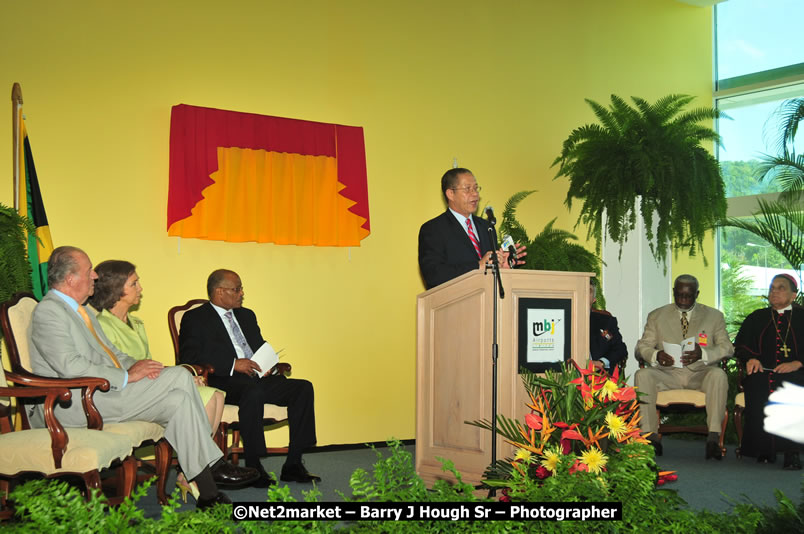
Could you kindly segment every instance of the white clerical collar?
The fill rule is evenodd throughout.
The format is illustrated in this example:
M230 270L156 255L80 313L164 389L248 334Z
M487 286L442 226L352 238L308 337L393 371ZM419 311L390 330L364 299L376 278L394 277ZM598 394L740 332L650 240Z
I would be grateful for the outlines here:
M787 311L791 311L792 309L792 302L791 304L784 308L780 310L773 309L778 313L783 313Z

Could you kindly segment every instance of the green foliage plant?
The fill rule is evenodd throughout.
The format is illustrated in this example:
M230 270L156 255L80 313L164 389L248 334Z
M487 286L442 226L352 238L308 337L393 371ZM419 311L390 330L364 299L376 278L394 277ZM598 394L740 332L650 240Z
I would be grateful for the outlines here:
M0 303L4 302L17 292L31 290L31 267L27 259L27 234L36 232L33 224L28 218L20 215L13 209L0 203Z
M638 212L644 221L650 249L657 262L666 266L667 245L671 246L676 254L686 248L692 257L701 248L705 235L727 214L724 186L717 160L704 143L720 143L720 137L709 125L711 121L724 115L715 108L684 109L695 97L671 93L652 104L641 98L632 97L633 107L620 97L612 94L609 108L587 99L599 122L575 128L564 142L560 154L552 164L559 167L556 178L567 177L570 183L565 202L570 209L575 198L582 203L577 224L587 225L589 237L594 237L600 247L604 235L619 245L621 253L629 232L635 228Z
M103 497L96 495L87 502L75 486L57 480L35 480L15 488L10 495L17 512L16 520L0 525L4 533L28 532L71 533L76 532L133 533L310 533L425 533L624 532L680 533L695 532L720 533L801 532L804 504L796 505L781 493L777 494L778 506L761 508L751 504L737 504L733 511L725 513L689 510L674 490L654 488L656 469L651 448L641 443L620 445L619 451L611 453L607 478L602 479L594 473L579 471L569 474L570 464L559 464L560 471L552 480L531 478L529 471L518 472L507 484L509 497L515 502L554 502L619 501L623 503L623 520L614 522L546 521L360 521L345 523L330 521L233 521L231 507L221 505L206 511L178 511L178 489L172 495L159 518L146 518L136 504L146 494L150 481L137 487L131 497L116 507L109 507ZM357 470L351 478L352 495L342 495L344 500L356 502L481 502L489 499L475 493L473 487L463 482L451 462L444 461L444 469L456 476L458 484L438 482L429 491L415 472L412 456L398 441L389 441L390 455L384 458L379 451L372 472ZM267 502L295 502L288 487L284 485L268 488ZM317 502L321 495L316 489L304 493L304 501Z
M529 190L516 193L510 197L506 203L498 230L501 238L506 234L511 236L515 242L525 245L528 253L525 259L524 269L582 272L594 272L599 280L601 273L602 262L598 256L577 243L577 236L565 230L554 228L555 218L547 223L541 232L531 239L526 230L518 220L516 214L519 203L536 191ZM598 306L605 310L605 299L600 289L597 291Z

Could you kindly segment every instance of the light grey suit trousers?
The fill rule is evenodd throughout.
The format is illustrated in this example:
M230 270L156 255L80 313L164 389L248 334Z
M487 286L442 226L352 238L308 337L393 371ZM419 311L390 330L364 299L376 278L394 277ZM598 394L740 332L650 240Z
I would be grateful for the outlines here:
M102 342L115 354L122 368L118 369L87 327L82 317L57 295L49 292L34 310L29 336L32 368L34 373L44 376L64 378L99 377L109 380L111 387L109 392L96 392L93 399L105 422L145 421L157 423L165 427L165 437L177 453L179 463L186 477L191 480L223 456L211 438L211 430L204 407L190 373L178 367L165 368L156 379L146 378L124 385L126 370L138 361L119 351L105 336L92 311L87 310L95 330ZM73 390L73 399L68 405L56 407L56 415L65 426L87 426L80 399L80 390ZM32 416L32 424L43 426L42 407L38 406Z

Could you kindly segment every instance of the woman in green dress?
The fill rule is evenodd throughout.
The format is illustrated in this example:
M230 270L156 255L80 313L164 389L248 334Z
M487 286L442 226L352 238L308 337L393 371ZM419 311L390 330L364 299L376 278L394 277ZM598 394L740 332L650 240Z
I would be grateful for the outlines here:
M90 304L99 312L97 317L105 335L118 349L136 359L152 359L143 321L128 312L141 301L142 288L134 265L129 262L120 260L107 260L94 267L99 279L95 283L94 293L90 298ZM195 376L196 384L207 413L214 436L222 417L225 393L215 388L207 387L202 376ZM181 476L177 482L185 499L187 490L195 494L195 490Z

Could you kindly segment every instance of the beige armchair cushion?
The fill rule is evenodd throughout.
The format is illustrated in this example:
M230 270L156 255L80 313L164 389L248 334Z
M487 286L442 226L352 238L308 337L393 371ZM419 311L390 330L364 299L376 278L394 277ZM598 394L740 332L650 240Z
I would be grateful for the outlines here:
M672 390L658 391L656 404L661 407L665 407L672 404L691 404L698 408L706 408L706 400L705 393L697 390L685 389L672 389Z
M287 419L287 408L271 404L264 404L264 419L274 419L278 421L282 421ZM227 424L235 423L239 421L238 413L240 409L235 405L225 404L221 421Z
M69 438L61 469L55 469L50 435L46 429L23 430L0 435L0 473L11 476L24 472L38 472L47 475L70 472L84 473L109 467L114 460L126 458L133 451L130 439L124 435L82 428L68 428L67 433Z
M138 447L143 443L149 440L157 441L164 437L164 427L155 423L143 421L130 421L128 422L104 424L103 431L123 436L129 439L132 448Z
M742 408L745 408L745 394L744 392L740 392L736 395L735 400L735 405Z

